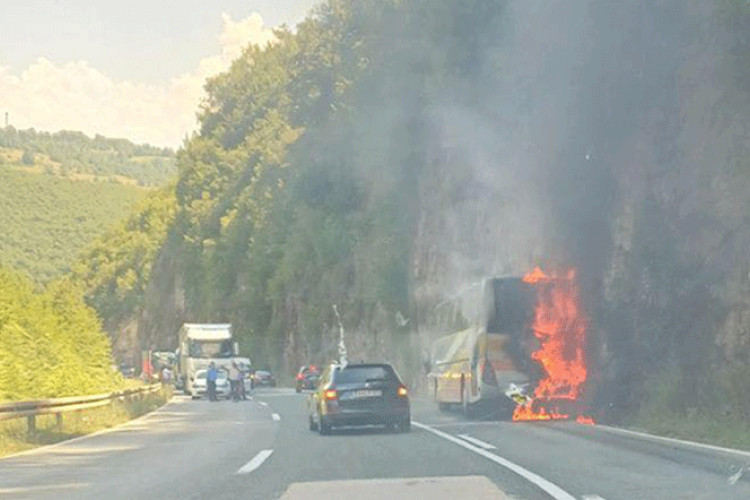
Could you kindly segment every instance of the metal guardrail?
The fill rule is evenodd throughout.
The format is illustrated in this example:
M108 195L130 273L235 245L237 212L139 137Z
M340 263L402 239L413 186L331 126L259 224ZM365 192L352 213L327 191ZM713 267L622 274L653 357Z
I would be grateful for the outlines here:
M28 418L28 431L33 433L36 428L35 417L41 415L56 414L58 424L62 424L62 414L66 412L82 410L106 405L118 400L132 399L156 392L161 389L162 385L158 383L141 386L137 388L103 394L27 401L0 403L0 421L24 417Z

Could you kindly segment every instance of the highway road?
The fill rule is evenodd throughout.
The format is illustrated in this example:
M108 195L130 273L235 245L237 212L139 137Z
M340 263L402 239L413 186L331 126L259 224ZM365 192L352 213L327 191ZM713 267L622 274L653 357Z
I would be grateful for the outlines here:
M109 431L0 460L0 498L212 498L217 499L386 498L393 500L410 498L561 499L750 499L749 453L688 444L575 423L513 423L488 420L468 421L457 415L440 413L428 401L412 400L413 428L410 434L397 434L374 428L344 431L325 437L308 430L303 396L286 389L258 390L251 401L237 403L196 401L180 396L152 414Z

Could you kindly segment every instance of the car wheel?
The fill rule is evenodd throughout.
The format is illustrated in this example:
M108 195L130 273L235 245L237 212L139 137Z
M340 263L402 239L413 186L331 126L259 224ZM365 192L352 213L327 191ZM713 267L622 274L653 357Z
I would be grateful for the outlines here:
M319 431L321 435L330 435L332 431L332 428L330 424L324 421L322 417L320 417L318 427L319 425Z
M296 393L301 393L301 389L298 385L296 388Z
M399 432L404 433L409 433L411 428L410 421L410 417L406 417L399 423L398 428Z
M314 420L312 417L312 415L310 415L309 418L309 427L310 431L317 431L318 429L318 425Z

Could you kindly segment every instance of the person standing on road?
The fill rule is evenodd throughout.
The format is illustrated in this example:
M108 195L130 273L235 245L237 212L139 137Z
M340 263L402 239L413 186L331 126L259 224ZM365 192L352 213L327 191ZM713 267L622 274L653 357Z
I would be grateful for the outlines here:
M229 369L229 377L232 399L235 402L239 401L240 398L239 385L241 381L240 378L241 373L237 365L236 361L233 361Z
M247 366L243 363L239 368L239 388L241 399L246 400L248 399L245 386L246 382L246 378L248 377L249 371Z
M207 374L207 390L209 401L217 401L218 399L216 396L216 381L218 377L218 372L214 362L211 362L208 369Z
M169 367L165 366L162 371L161 374L161 382L164 384L170 384L172 381L172 373Z

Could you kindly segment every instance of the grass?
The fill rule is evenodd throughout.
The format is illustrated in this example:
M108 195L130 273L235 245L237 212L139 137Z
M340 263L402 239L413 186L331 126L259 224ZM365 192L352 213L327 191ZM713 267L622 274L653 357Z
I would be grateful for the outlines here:
M750 421L731 415L727 415L717 412L709 414L705 412L694 412L690 415L676 414L670 412L647 410L641 412L633 418L626 422L625 426L634 430L639 430L662 436L682 439L738 449L750 450Z
M171 388L165 388L159 392L145 396L143 399L122 402L116 401L110 405L86 410L64 413L61 427L58 426L55 415L44 415L36 418L36 432L28 433L27 418L21 418L0 422L0 457L81 436L116 426L152 411L166 403L171 396Z

